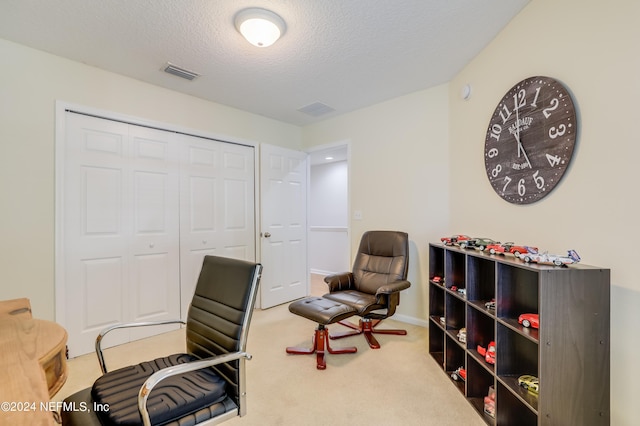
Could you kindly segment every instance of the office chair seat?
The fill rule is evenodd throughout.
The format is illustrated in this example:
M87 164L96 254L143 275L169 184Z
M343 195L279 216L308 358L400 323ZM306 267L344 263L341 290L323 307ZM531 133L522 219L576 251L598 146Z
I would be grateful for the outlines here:
M140 388L150 375L161 369L184 363L199 360L195 357L187 354L175 354L170 356L122 368L108 373L97 379L92 388L92 397L94 402L103 406L108 406L110 410L98 411L99 416L104 423L114 425L129 425L140 424L140 415L138 411L137 398ZM162 382L154 389L149 398L148 405L151 422L155 425L168 423L198 410L204 406L220 402L226 398L226 382L215 373L211 368L188 372L183 375L170 377Z

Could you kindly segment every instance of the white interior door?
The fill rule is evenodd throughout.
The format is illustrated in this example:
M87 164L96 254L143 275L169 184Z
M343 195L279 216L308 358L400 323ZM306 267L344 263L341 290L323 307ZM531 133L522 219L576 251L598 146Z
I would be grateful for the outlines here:
M178 171L171 159L173 147L169 133L67 112L63 194L63 237L65 296L65 326L68 330L70 357L91 351L98 332L104 327L120 322L176 318L179 314L179 287L178 214L179 202ZM158 328L145 334L138 330L116 332L105 341L106 347L167 329Z
M192 298L203 261L203 256L212 254L246 260L255 261L255 178L254 147L245 146L188 136L184 136L182 147L181 176L181 283L182 317L186 318L187 310Z
M261 308L267 308L303 297L309 294L307 259L307 190L308 162L306 153L262 144L260 165L261 205L261 261L264 267L261 282Z

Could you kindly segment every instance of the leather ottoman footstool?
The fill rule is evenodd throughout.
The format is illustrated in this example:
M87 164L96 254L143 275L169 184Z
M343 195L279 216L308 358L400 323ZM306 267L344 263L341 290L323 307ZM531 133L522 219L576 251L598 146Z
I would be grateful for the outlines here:
M331 354L335 354L356 353L357 347L331 348L329 344L329 333L325 326L345 319L352 316L356 313L356 309L349 306L320 297L309 297L292 303L289 306L290 312L308 319L317 323L318 325L312 338L312 348L287 347L286 352L289 354L311 354L316 353L317 363L317 369L326 370L325 354L325 350Z

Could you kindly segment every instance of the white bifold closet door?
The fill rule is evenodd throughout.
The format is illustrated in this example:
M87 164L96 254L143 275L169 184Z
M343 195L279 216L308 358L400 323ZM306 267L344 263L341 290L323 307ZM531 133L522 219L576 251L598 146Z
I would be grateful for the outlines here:
M102 329L118 322L153 321L185 317L204 254L215 253L251 260L255 258L253 191L254 182L253 148L197 138L176 133L67 112L64 166L62 240L64 267L64 326L68 329L70 357L92 351L97 334ZM122 329L111 333L104 341L106 347L174 329L178 326ZM225 165L231 169L249 171L249 175L232 179L222 171Z

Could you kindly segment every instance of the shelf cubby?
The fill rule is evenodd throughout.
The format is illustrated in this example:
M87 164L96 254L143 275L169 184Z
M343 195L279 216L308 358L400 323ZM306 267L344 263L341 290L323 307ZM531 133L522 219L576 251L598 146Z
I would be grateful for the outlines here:
M447 291L445 295L445 307L446 329L457 332L461 328L465 327L466 321L466 306L465 301Z
M445 273L444 266L444 252L441 250L434 249L430 250L429 257L429 279L431 280L435 277L444 277Z
M534 342L522 335L508 328L501 324L497 324L496 357L497 372L498 376L518 376L526 374L539 377L539 358L538 345Z
M433 317L429 322L429 351L431 355L436 361L440 366L440 367L444 369L444 332L442 328L434 321Z
M458 345L456 345L451 336L446 336L446 340L449 340L448 344L445 347L445 364L444 368L448 375L450 374L460 367L465 367L466 355L465 350ZM458 386L460 390L464 393L464 386L459 386ZM460 381L456 381L457 385L464 384L464 382Z
M446 287L450 289L453 286L460 288L466 288L466 264L465 266L466 258L464 253L449 251L444 251L445 267L445 275L444 275Z
M476 301L485 302L495 298L496 272L495 262L490 259L478 258L479 257L467 256L467 298L471 301Z
M536 413L531 410L518 399L513 393L510 388L506 387L500 382L498 382L496 392L496 425L504 425L533 426L540 424L547 424L543 420L538 417Z
M494 376L482 366L480 361L473 357L469 356L467 358L467 368L466 397L470 404L477 410L480 415L490 418L491 417L484 413L484 397L488 395L489 389L493 385L495 389L495 383Z
M538 272L514 266L500 263L498 266L498 275L496 305L496 314L499 318L506 319L513 319L517 322L518 316L523 313L538 313L539 290L538 281Z

